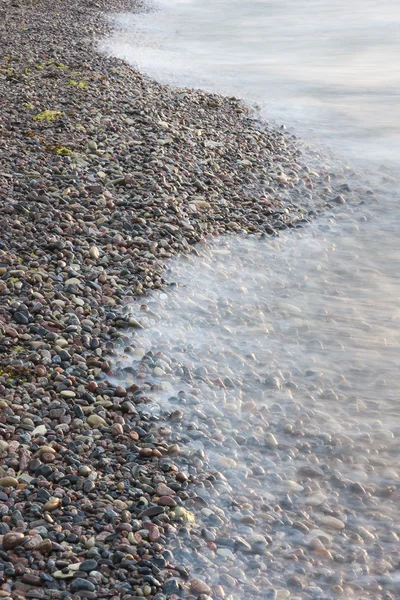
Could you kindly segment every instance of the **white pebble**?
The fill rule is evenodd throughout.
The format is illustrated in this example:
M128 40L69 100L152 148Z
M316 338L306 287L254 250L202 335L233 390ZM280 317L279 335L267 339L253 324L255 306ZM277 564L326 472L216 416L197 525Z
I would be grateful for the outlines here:
M334 517L330 516L322 516L320 520L322 524L329 528L337 530L341 530L345 528L345 524L340 520Z

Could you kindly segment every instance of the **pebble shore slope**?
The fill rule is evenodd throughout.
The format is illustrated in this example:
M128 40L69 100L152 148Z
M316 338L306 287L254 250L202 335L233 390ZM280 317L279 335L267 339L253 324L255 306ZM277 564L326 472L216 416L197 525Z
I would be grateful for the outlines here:
M139 325L129 316L128 306L135 298L163 285L163 265L170 256L193 251L207 237L233 232L268 234L304 222L313 187L329 180L329 175L303 167L293 141L279 131L262 129L237 99L166 87L150 81L124 62L98 53L96 41L110 30L105 13L130 7L122 2L34 1L1 2L0 125L0 598L90 599L161 600L178 597L176 579L184 586L190 575L168 555L168 538L179 530L191 481L174 463L174 446L155 433L152 421L139 410L145 398L136 384L128 389L110 384L112 349L125 330ZM209 598L199 581L184 598Z

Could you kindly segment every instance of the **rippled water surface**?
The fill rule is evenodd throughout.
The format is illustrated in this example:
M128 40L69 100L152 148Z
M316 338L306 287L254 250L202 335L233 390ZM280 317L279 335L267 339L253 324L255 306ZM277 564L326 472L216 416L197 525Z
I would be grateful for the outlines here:
M122 14L117 20L119 31L106 45L114 53L129 60L151 76L168 83L201 87L238 95L260 105L265 118L284 122L288 126L293 125L304 137L333 146L336 152L394 162L400 157L400 71L398 63L400 48L400 4L393 0L271 0L155 0L147 5L153 10L133 15Z

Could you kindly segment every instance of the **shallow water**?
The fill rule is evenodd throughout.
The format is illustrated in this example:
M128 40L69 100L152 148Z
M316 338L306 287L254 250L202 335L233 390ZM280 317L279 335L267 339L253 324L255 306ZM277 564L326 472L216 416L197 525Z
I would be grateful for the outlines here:
M286 232L280 239L227 238L200 249L197 257L172 261L168 274L169 292L157 292L131 310L144 328L132 338L133 354L120 355L117 368L121 377L148 384L149 414L156 414L171 429L170 440L181 445L181 464L200 479L196 493L203 501L192 508L196 523L189 543L181 539L169 540L176 559L214 588L221 583L230 599L303 598L397 598L400 593L398 573L400 523L399 492L400 460L398 449L400 418L398 407L398 376L400 361L399 299L400 275L394 257L400 215L390 220L383 209L371 203L368 208L353 208L327 217L303 231ZM205 544L203 528L210 532L216 546ZM203 469L215 475L214 487L202 475ZM134 374L124 375L123 368L134 366Z
M291 126L306 139L332 146L337 154L397 163L400 156L400 70L398 64L400 45L400 4L394 0L334 0L205 0L155 0L147 4L152 11L132 15L122 14L117 19L118 33L105 45L111 52L132 62L142 71L163 82L186 86L202 87L239 96L260 105L263 118Z

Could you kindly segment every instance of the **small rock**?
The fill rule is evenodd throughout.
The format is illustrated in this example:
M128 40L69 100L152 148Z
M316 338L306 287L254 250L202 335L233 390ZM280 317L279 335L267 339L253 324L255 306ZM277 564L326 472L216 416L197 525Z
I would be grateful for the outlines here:
M164 508L160 506L155 506L146 509L141 512L138 516L138 518L148 517L152 517L157 516L163 513L164 513Z
M318 493L308 497L305 501L305 503L309 505L314 507L318 506L322 504L327 500L327 496L324 495L324 494Z
M84 571L89 573L97 568L97 561L93 559L87 559L80 564L79 569L80 571Z
M92 470L89 466L85 465L82 465L79 469L79 475L84 476L82 477L87 477L92 471Z
M151 524L149 528L149 533L148 537L149 541L153 542L160 538L160 533L159 529L156 525L152 524Z
M54 455L55 451L53 447L49 446L41 446L38 451L36 455L37 456L41 457L43 454L48 453L53 453Z
M322 516L320 519L321 523L327 527L333 529L337 530L341 530L345 528L345 524L340 520L334 517L330 516Z
M24 548L28 550L32 550L33 549L39 544L43 541L42 536L38 534L26 538L24 545Z
M74 576L74 572L72 571L64 572L60 570L53 572L53 577L56 579L64 579L71 578Z
M165 594L169 594L171 595L175 594L178 595L180 592L180 590L178 582L175 578L171 578L166 580L162 586L162 589Z
M60 394L62 397L71 399L76 397L76 393L71 390L62 390L60 393Z
M50 539L44 539L34 547L34 550L39 552L42 554L47 554L51 552L52 550L52 543Z
M153 375L156 377L161 377L165 375L165 371L159 367L155 367L153 370Z
M96 414L93 414L88 417L87 421L90 426L94 428L105 426L107 425L106 421L103 418Z
M38 425L32 432L32 437L45 435L45 434L47 430L45 425Z
M19 324L28 324L29 322L29 317L24 314L20 312L15 312L13 316L14 320Z
M61 498L56 497L52 497L54 498L51 498L44 504L43 509L46 512L50 512L55 510L60 506L62 501Z
M91 258L96 260L100 257L100 253L98 247L96 246L92 246L89 251L89 253Z
M43 584L43 580L38 576L33 574L34 573L26 573L22 576L21 581L26 584L36 586L40 586Z
M91 392L96 392L98 388L98 384L94 381L90 381L87 387L88 391Z
M175 507L177 505L176 501L172 498L168 496L163 496L159 498L158 503L161 506Z
M151 591L151 587L148 585L144 585L143 588L143 595L146 597L150 595L152 590Z
M116 423L112 425L111 432L114 437L115 436L123 435L124 432L123 427L120 423Z
M278 442L273 434L269 432L268 431L265 435L265 443L267 446L271 448L276 447L278 446Z
M72 277L65 281L65 285L68 286L73 286L78 285L81 283L79 279L75 277Z
M11 533L6 533L3 537L2 543L4 550L9 550L21 545L25 538L25 534L18 532L9 532Z
M339 195L332 199L332 200L333 203L338 204L346 204L346 201L344 197L345 196Z
M96 195L100 195L103 191L103 186L99 184L92 184L94 185L90 185L86 186L86 190Z
M157 486L156 491L157 495L162 496L175 496L176 494L177 493L165 484L160 482Z
M17 487L18 485L18 481L16 478L9 476L7 476L0 479L0 486L5 487Z
M30 485L34 477L33 477L26 473L24 473L19 477L19 481L26 484Z
M195 594L210 594L211 590L209 586L204 582L199 579L193 579L190 583L190 591Z
M323 471L319 467L315 467L310 465L308 465L301 467L298 471L298 475L301 477L317 478L323 476Z

